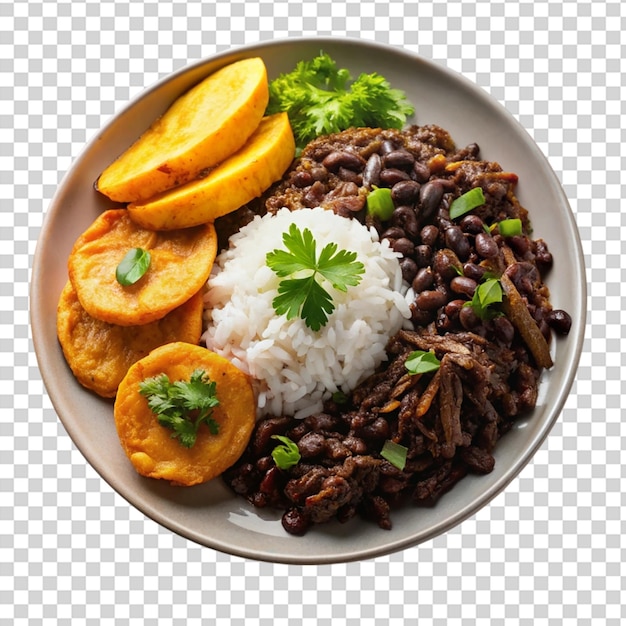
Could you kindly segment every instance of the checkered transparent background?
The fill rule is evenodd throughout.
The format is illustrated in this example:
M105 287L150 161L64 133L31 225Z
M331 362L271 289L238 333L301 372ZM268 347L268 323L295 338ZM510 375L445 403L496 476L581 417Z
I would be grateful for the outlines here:
M170 2L101 0L87 2L0 0L0 303L0 482L0 625L162 624L307 625L466 624L618 624L626 622L624 459L625 427L622 417L624 341L622 326L624 259L622 198L626 197L625 109L626 7L619 2L442 0L417 2L236 0ZM129 99L171 71L227 48L278 37L333 34L398 44L465 74L505 105L531 133L561 179L581 230L589 282L589 308L586 339L578 376L561 417L545 444L516 480L488 506L455 529L420 546L382 558L343 565L298 567L247 561L202 548L159 527L121 499L88 466L61 426L43 388L32 347L28 317L28 279L42 218L59 181L88 139Z

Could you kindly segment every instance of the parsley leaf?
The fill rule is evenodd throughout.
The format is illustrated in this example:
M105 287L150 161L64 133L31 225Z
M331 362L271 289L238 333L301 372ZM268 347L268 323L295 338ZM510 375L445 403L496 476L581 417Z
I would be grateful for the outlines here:
M164 374L143 380L139 385L139 393L147 398L149 408L156 416L159 423L173 431L172 438L178 438L182 445L188 448L192 447L195 443L200 425L205 423L212 435L216 435L219 431L219 425L212 417L213 408L219 405L219 401L216 396L216 383L209 380L208 376L203 369L195 369L192 374L189 381L177 381L171 382L168 376Z
M335 309L331 294L318 282L318 275L327 280L337 291L346 292L348 287L358 285L365 270L364 265L356 259L356 253L343 250L338 251L335 243L326 244L317 257L316 242L310 230L306 227L302 232L295 224L291 224L288 231L283 234L283 242L288 250L277 249L266 254L266 263L278 276L285 279L279 283L277 296L273 299L272 304L278 315L286 315L288 321L299 315L308 327L316 332L327 323L328 317Z
M270 97L266 113L270 114L286 111L290 119L298 147L302 147L317 136L341 131L353 126L364 126L388 128L402 128L408 116L414 114L414 108L408 101L403 91L392 88L386 79L377 73L361 74L354 80L347 68L338 68L336 63L327 53L322 53L310 60L298 62L292 72L281 74L269 83Z

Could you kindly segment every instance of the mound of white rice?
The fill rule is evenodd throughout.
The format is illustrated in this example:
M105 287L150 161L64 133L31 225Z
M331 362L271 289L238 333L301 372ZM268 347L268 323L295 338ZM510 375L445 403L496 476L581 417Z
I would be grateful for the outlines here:
M331 211L318 208L291 212L284 208L274 215L258 216L230 239L230 247L217 257L208 285L205 315L207 325L203 338L208 348L225 357L257 381L259 415L293 415L302 418L322 409L323 401L339 390L349 392L386 358L385 347L389 338L398 331L410 314L397 256L385 241L380 242L374 229L369 230L357 221L338 216ZM317 255L327 243L335 242L340 250L354 251L365 268L360 284L342 293L325 284L336 307L325 326L315 333L298 317L288 321L285 316L278 316L271 305L281 279L266 265L266 254L275 249L285 249L282 236L293 222L302 230L308 227L317 243Z

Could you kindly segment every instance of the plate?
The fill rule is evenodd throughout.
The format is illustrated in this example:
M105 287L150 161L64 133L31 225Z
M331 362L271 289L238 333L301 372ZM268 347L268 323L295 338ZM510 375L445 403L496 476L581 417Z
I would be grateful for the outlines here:
M556 174L532 139L507 110L476 85L449 69L399 48L360 40L315 37L279 40L242 47L193 64L159 81L127 105L92 139L64 177L48 209L35 254L31 286L31 319L34 345L43 381L59 418L78 449L106 482L138 510L168 529L199 544L232 555L263 561L297 564L323 564L373 558L419 544L451 529L486 505L512 481L537 451L557 420L571 388L582 347L585 318L586 287L582 247L573 215ZM500 441L495 453L496 465L491 475L467 477L430 508L406 508L393 512L393 528L387 532L359 519L315 527L303 537L289 536L280 525L280 512L257 510L232 492L218 479L197 487L179 488L137 475L120 447L113 419L112 403L84 390L75 380L67 366L56 337L56 305L67 278L67 257L76 238L111 203L94 191L93 184L100 172L182 93L219 67L245 57L262 56L270 78L291 70L297 61L315 57L322 49L355 76L362 71L382 73L394 87L404 89L416 109L415 124L437 124L448 130L458 146L479 143L483 158L499 162L505 169L519 174L518 197L531 214L535 236L545 238L556 262L547 282L551 290L553 307L567 309L574 321L568 337L557 340L554 349L555 366L543 375L537 407Z

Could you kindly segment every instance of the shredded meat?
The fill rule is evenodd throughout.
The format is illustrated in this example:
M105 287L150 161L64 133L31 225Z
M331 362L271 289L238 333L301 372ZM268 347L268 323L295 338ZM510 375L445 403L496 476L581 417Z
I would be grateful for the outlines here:
M566 335L571 320L565 311L552 311L544 276L553 263L545 241L531 239L528 214L515 197L516 175L502 170L499 164L481 159L477 144L458 149L446 131L436 126L413 126L404 130L352 129L312 141L284 177L269 192L220 226L224 236L257 213L273 212L285 206L292 210L320 206L375 227L398 253L403 276L415 294L410 325L388 340L387 362L353 389L341 405L329 400L323 412L300 421L289 417L269 417L259 421L245 454L223 477L230 487L258 507L276 506L284 510L283 525L288 533L303 535L311 526L335 519L343 522L359 515L389 530L393 508L406 504L431 505L469 473L488 474L495 467L494 448L518 417L531 410L537 402L540 374L549 361L537 357L548 350L551 329ZM504 276L515 298L513 314L477 317L470 304L475 287L488 275ZM390 187L395 211L385 223L366 214L366 196L374 186ZM297 444L302 460L291 469L279 470L270 456L276 434L288 437ZM481 187L486 202L461 220L450 220L449 208L454 199L472 188ZM406 370L407 356L417 350L432 352L441 364L435 372L413 375ZM401 470L380 455L386 440L406 448L406 466ZM523 234L506 237L498 235L498 222L512 217L521 220ZM531 333L520 327L520 321L533 325Z

